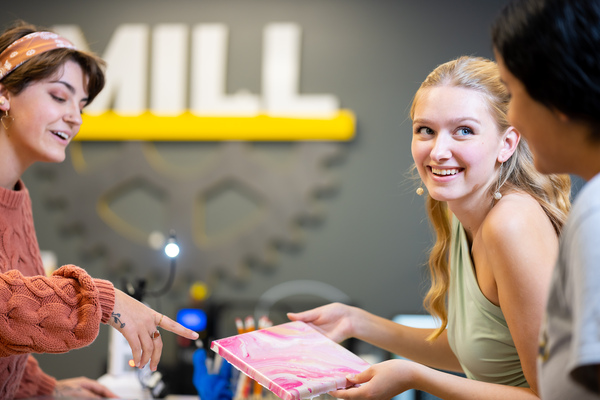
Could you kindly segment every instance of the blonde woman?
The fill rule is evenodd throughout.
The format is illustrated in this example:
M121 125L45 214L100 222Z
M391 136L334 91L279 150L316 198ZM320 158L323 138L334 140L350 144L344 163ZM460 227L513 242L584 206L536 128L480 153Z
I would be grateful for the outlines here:
M508 124L506 115L509 99L495 63L484 58L462 57L439 66L424 81L415 96L411 110L413 125L412 154L420 177L427 190L427 208L437 239L430 256L431 287L425 299L425 305L440 322L439 329L422 329L410 328L350 306L333 304L289 316L293 320L308 322L337 342L355 337L411 360L392 360L374 365L362 373L348 378L356 387L330 393L337 398L383 400L409 389L425 391L443 399L538 399L536 371L537 340L553 265L558 251L558 237L570 205L570 181L568 176L543 176L534 169L530 152L520 133ZM446 373L439 370L463 372L466 378Z

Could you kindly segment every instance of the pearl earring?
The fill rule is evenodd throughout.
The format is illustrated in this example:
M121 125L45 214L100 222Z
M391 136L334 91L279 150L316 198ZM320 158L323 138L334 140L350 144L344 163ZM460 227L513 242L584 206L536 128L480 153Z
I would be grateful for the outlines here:
M421 187L420 187L416 189L416 194L420 196L423 195L424 191L425 190Z
M499 178L496 189L493 194L493 198L497 201L501 199L502 198L502 194L500 193L500 189L505 181L507 179L502 177L503 169L503 162L500 166Z

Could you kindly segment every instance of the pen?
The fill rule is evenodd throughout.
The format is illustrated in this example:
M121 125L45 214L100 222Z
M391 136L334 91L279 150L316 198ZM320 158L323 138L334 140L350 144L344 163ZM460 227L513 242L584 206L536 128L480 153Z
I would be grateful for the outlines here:
M257 385L261 386L254 380L250 379L246 379L244 383L243 392L243 396L246 400L250 395L250 390L253 385ZM250 332L254 331L256 326L254 318L251 316L247 316L245 320L245 323L244 332Z
M239 400L244 399L244 389L246 385L247 377L244 373L240 373L237 385L235 394L234 399ZM242 319L238 318L235 318L236 329L238 334L244 334L244 327Z

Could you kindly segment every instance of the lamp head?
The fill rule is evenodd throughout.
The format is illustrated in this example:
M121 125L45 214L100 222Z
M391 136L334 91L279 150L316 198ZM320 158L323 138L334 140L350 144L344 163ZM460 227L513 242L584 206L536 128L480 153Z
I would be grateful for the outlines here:
M165 253L168 257L173 258L177 257L180 251L179 247L176 240L175 233L172 229L164 249Z

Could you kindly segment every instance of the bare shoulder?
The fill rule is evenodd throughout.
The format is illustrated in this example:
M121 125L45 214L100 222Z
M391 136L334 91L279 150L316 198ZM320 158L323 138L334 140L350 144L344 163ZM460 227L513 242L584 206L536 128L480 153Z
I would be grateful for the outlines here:
M555 236L553 227L550 220L539 203L529 194L516 192L505 195L489 212L482 225L481 232L483 241L487 246L500 246L504 244L511 246L520 243L526 242L541 235L544 236L548 235Z
M558 251L558 238L550 220L539 203L533 198L526 194L515 193L504 196L492 209L484 221L480 230L480 244L482 252L485 256L485 261L491 270L498 289L498 304L502 304L502 299L514 295L513 291L522 288L527 291L535 286L537 292L541 294L545 293L543 289L549 285L549 279Z

